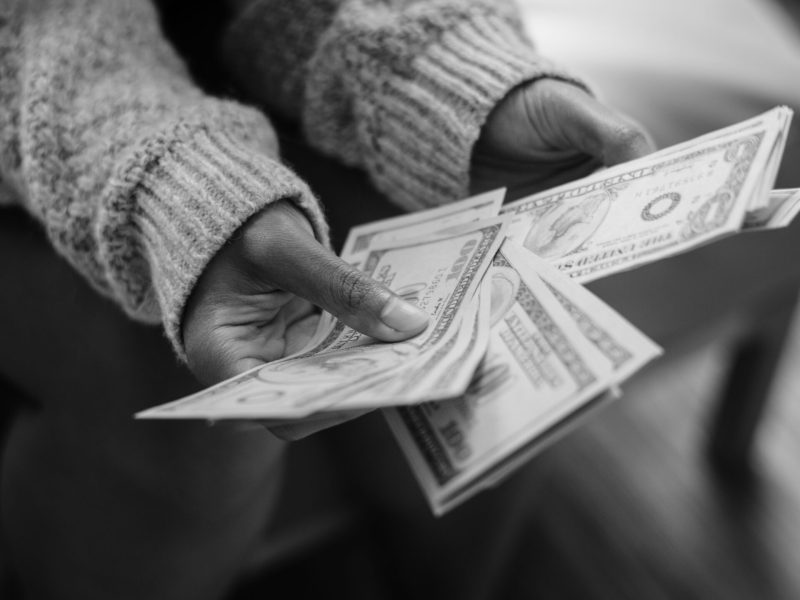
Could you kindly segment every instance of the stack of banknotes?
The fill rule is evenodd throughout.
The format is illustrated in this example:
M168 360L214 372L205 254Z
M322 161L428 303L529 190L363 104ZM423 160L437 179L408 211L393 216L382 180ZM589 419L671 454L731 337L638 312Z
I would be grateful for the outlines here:
M430 314L430 324L422 334L401 343L379 343L323 313L312 341L299 353L258 367L191 396L137 414L141 418L257 419L280 432L306 423L382 409L434 512L439 515L508 475L590 411L618 395L620 384L661 352L658 346L580 284L669 256L737 232L779 228L788 224L800 210L799 190L772 190L792 114L787 108L776 108L759 117L503 206L502 189L442 207L359 226L351 231L340 256Z

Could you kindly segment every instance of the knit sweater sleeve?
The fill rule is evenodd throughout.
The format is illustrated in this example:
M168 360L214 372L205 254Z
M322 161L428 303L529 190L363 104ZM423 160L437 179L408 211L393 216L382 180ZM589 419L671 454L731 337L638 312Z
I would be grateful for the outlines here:
M221 53L235 83L248 97L279 112L301 119L309 144L349 165L365 168L377 188L408 210L440 204L468 195L471 151L492 108L515 86L547 76L578 83L569 75L537 53L523 30L513 0L293 0L250 0L225 35Z
M261 113L236 103L208 98L192 85L181 62L161 35L155 10L146 0L22 0L0 4L0 200L20 202L42 224L55 248L101 292L115 299L134 319L162 323L180 355L180 318L193 285L212 256L248 218L273 201L287 198L304 210L321 241L326 242L326 226L313 194L293 173L277 162L277 138Z

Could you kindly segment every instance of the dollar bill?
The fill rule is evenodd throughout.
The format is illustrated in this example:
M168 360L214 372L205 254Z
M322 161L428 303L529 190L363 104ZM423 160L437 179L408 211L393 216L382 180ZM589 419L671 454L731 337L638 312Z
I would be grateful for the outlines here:
M490 314L493 323L488 350L466 394L457 399L385 410L386 417L435 513L441 514L518 467L566 420L589 405L597 404L607 390L660 353L659 348L593 295L519 249L506 242L486 278L492 294Z
M431 209L401 215L356 226L349 231L340 255L342 259L357 268L361 268L365 258L371 250L381 245L391 244L405 240L439 237L467 223L498 217L505 196L506 188L499 188L459 201ZM322 312L318 329L326 330L331 327L335 319L328 313Z
M413 297L418 306L430 314L432 322L424 332L407 341L395 343L379 343L337 321L313 346L294 356L263 365L185 398L138 413L138 418L273 419L302 418L325 409L337 410L336 404L366 389L386 404L392 375L401 371L418 358L432 356L453 337L458 337L463 316L470 311L481 280L505 236L507 225L504 219L496 218L465 225L442 236L431 239L404 240L371 249L362 269L400 295Z
M484 220L498 216L505 194L505 189L498 189L432 209L407 214L360 225L351 229L340 254L341 258L347 262L356 266L360 265L372 248L404 240L421 238L428 235L437 237L450 228L457 227L470 222Z
M490 288L484 284L478 295L478 300L475 304L475 315L474 326L461 332L460 339L455 340L451 348L440 350L440 356L426 361L418 361L409 372L409 376L402 379L402 386L398 391L402 400L397 405L417 403L433 400L457 397L465 393L472 380L475 372L486 353L490 334L491 303Z
M800 211L800 189L776 189L770 193L768 203L764 207L749 211L742 226L742 231L755 231L777 229L788 226L794 219Z
M612 387L620 384L662 353L661 348L607 304L581 285L561 274L549 264L521 248L520 250L525 256L524 260L535 269L538 275L568 314L586 340L594 346L607 362L613 373Z
M738 137L754 132L766 130L777 131L775 143L770 146L770 152L765 161L765 168L759 175L760 181L756 187L762 192L752 194L748 202L747 212L762 209L769 201L769 191L771 184L775 179L782 155L785 148L789 126L792 118L792 111L784 107L778 107L752 118L669 147L662 150L657 154L663 157L683 152L699 145Z
M747 214L767 204L782 150L791 113L788 109L778 108L744 125L739 125L601 172L580 180L506 205L501 212L512 217L508 236L579 282L586 282L678 253L740 230Z
M334 405L336 409L359 409L406 405L457 397L466 391L480 362L485 355L489 339L490 321L490 305L489 290L484 286L472 306L472 310L466 314L462 326L449 340L432 351L421 355L409 363L403 371L390 379L381 395L376 395L370 386L366 386Z
M800 190L771 190L785 143L792 111L781 107L749 120L502 207L503 189L439 208L362 225L351 230L340 256L432 315L430 327L414 339L385 345L353 330L323 312L316 333L304 349L293 356L266 364L186 398L139 413L139 418L257 419L293 438L376 408L381 408L436 514L441 514L511 474L543 448L618 395L620 384L660 353L661 349L623 318L579 284L674 254L738 231L754 231L784 227L800 212Z

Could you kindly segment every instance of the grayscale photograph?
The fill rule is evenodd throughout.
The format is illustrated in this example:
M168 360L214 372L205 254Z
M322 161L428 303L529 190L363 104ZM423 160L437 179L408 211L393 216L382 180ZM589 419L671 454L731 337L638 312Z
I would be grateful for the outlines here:
M0 0L0 600L717 600L797 600L800 596L800 135L800 1L781 0Z

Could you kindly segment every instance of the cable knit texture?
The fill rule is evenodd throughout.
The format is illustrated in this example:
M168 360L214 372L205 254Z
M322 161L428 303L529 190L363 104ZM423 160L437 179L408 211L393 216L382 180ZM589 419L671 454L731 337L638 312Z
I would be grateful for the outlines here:
M515 86L544 76L580 83L538 55L523 31L513 2L509 0L404 0L349 0L342 2L299 0L287 4L278 0L254 0L229 30L224 45L225 59L238 84L250 98L284 113L301 117L310 145L351 165L365 168L378 189L409 211L445 203L467 196L472 148L491 109Z
M276 199L293 200L309 218L319 239L327 244L327 230L321 210L307 186L278 161L278 142L267 120L258 110L204 95L190 79L185 68L163 36L155 10L147 0L6 0L0 4L0 203L19 202L41 221L52 243L99 291L115 299L130 316L146 322L163 322L168 336L181 356L180 319L189 293L210 259L248 218ZM521 29L511 0L253 0L231 3L238 11L222 36L221 58L234 85L252 102L301 121L311 145L347 163L365 168L378 188L408 210L439 204L466 196L471 149L492 107L517 84L543 76L570 78L537 55Z
M180 355L180 318L190 290L212 256L248 218L273 201L289 198L304 210L322 243L327 243L327 230L321 211L307 186L279 162L276 136L264 116L252 108L204 96L189 80L184 68L160 33L155 11L148 2L133 0L24 0L3 3L0 18L0 177L3 183L0 199L20 202L42 222L54 246L102 293L112 297L134 318L148 322L161 322Z

